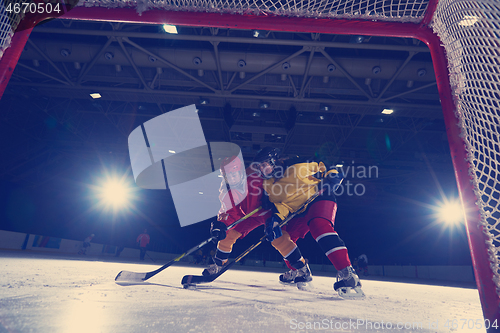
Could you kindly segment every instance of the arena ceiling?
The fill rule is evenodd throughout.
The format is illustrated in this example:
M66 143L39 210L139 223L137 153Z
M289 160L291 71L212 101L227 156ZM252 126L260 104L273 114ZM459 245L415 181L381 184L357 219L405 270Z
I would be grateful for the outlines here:
M65 20L58 19L40 25L34 29L0 103L2 117L0 142L3 157L0 163L0 178L32 185L42 184L86 160L101 160L112 155L126 161L128 157L127 137L132 130L149 119L182 106L196 104L207 141L230 141L239 145L248 163L260 147L271 145L281 148L287 154L308 157L317 156L331 163L359 166L378 166L380 176L370 181L380 184L389 192L402 185L423 186L422 179L428 178L430 171L453 178L453 172L441 107L429 49L420 41L412 39L189 27L177 27L178 34L166 33L161 26ZM393 109L393 114L381 114L384 109ZM102 98L92 99L91 93L99 93Z

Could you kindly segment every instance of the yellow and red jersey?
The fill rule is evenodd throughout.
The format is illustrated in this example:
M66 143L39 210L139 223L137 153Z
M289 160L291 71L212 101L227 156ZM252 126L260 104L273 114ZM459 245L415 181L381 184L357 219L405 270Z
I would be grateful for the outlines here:
M264 180L263 187L269 197L269 199L275 206L277 215L283 220L291 213L293 213L300 209L307 200L318 191L318 185L327 173L338 173L336 169L328 170L323 162L306 162L291 165L285 168L282 174L278 177Z

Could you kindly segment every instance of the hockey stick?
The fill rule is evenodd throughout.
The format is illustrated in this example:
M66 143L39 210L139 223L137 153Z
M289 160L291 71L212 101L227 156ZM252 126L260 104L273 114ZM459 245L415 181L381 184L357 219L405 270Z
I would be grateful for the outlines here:
M147 280L155 275L159 273L184 257L190 254L204 246L217 238L212 237L208 239L195 246L179 256L162 266L156 270L150 272L144 273L139 273L127 271L121 271L115 278L115 282L142 282ZM226 228L231 229L240 223L253 215L263 207L259 207L254 210L248 214L233 223Z
M267 235L263 235L259 241L251 246L241 254L233 261L226 265L216 274L208 276L191 275L187 275L183 277L181 283L186 289L191 285L201 283L208 283L213 281L238 262L249 253L258 246L266 239ZM279 227L281 227L288 223L289 221L299 214L303 212L307 205L309 204L325 191L325 188L323 187L306 201L299 210L294 213L289 215L286 219L279 224Z
M149 255L146 251L146 255L154 262L157 262Z

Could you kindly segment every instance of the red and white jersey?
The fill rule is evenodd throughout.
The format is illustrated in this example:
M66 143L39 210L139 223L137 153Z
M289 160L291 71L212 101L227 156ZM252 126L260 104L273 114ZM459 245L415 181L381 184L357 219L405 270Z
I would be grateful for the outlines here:
M219 199L221 203L221 207L219 211L219 215L226 213L230 210L239 205L245 198L247 194L247 190L248 186L247 182L241 182L241 184L236 186L231 186L229 191L227 185L225 181L223 180L220 187L219 192Z
M139 246L142 247L146 247L147 245L150 241L150 236L147 234L143 234L145 233L141 234L140 234L137 239L137 240L135 241L140 243Z
M218 219L228 226L239 219L261 206L262 196L264 192L262 187L263 181L255 172L247 176L246 182L244 182L239 186L232 186L228 192L225 182L221 185L219 198L221 202L221 208L219 212ZM264 212L259 211L256 215L260 215Z

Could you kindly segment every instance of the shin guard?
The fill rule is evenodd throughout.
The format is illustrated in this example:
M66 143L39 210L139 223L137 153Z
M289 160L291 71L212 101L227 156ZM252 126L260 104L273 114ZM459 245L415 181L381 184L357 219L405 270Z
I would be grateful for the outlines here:
M335 267L337 271L340 270L351 265L348 255L347 249L344 243L335 230L331 222L323 218L314 218L309 224L310 233L324 252L325 254Z

